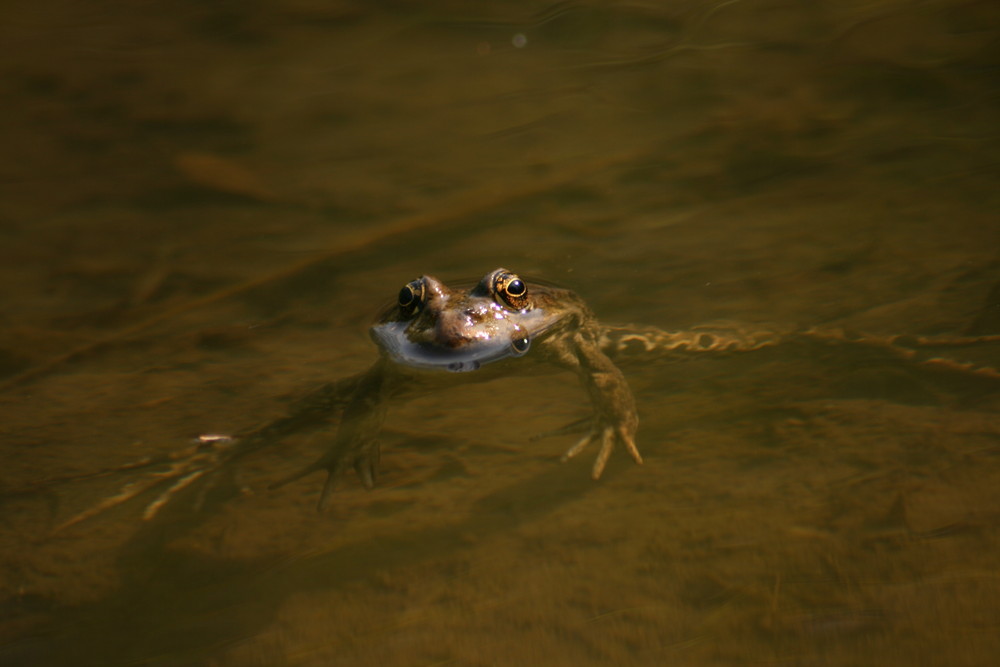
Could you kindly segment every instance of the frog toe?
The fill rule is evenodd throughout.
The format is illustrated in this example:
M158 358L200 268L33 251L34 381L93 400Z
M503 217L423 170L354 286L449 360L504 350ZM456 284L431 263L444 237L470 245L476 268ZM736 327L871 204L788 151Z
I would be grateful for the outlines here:
M634 441L633 430L626 425L615 427L610 425L596 428L576 443L562 456L561 460L565 462L577 455L593 442L600 442L600 447L591 472L592 479L597 480L601 477L617 442L621 442L637 464L642 464L643 460Z
M565 452L561 458L561 462L566 462L577 455L587 447L594 438L594 432L589 433L578 441L569 449Z
M320 470L325 470L327 475L318 504L318 511L324 511L329 505L332 492L343 468L342 461L329 461L324 457L290 475L270 484L268 488L272 490L279 488Z
M600 433L601 447L595 460L592 470L592 479L597 480L601 477L615 445L615 429L606 426Z
M337 465L329 469L326 479L317 504L317 512L325 512L329 507L337 479L338 479L341 466Z
M634 441L634 438L626 427L619 427L618 434L623 443L624 443L627 450L637 464L642 465L643 463L643 459Z
M557 436L580 433L586 431L590 428L593 419L589 417L585 417L573 421L558 428L534 434L528 438L529 442L534 442L546 438Z
M566 451L561 460L565 462L579 454L593 442L600 442L600 449L592 471L592 479L599 479L614 448L615 428L608 426L595 428Z
M374 488L377 477L378 456L364 456L356 459L354 463L354 468L359 478L366 489L371 490Z

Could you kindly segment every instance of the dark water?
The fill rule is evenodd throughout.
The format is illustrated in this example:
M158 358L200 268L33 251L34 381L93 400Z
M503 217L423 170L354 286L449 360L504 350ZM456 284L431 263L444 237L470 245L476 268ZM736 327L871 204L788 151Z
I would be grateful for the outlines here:
M622 366L638 398L643 468L617 451L600 483L588 480L589 460L557 463L570 438L529 439L585 414L585 397L569 374L510 379L426 395L389 413L380 487L367 494L352 476L341 483L332 512L317 515L318 477L268 492L268 483L312 460L331 433L297 437L239 461L197 509L185 496L147 523L141 519L156 490L61 531L53 528L145 473L36 484L181 450L196 433L235 431L283 414L290 397L366 367L375 356L364 329L380 305L416 274L468 279L501 265L576 289L605 321L683 328L714 320L838 327L881 334L1000 334L999 7L995 2L800 2L542 3L108 2L6 1L0 9L0 279L5 286L0 314L0 664L184 665L991 664L1000 652L1000 379L906 364L844 346L819 354L783 346L755 354ZM996 342L941 352L958 360L1000 367Z

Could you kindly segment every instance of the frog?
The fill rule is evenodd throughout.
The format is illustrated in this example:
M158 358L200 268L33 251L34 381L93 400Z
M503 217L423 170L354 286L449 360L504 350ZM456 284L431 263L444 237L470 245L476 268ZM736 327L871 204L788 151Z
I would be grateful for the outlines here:
M328 473L318 506L326 509L333 486L343 469L351 464L365 487L373 489L380 455L378 437L389 399L418 384L420 372L467 374L479 371L488 364L498 364L528 356L574 373L590 399L591 418L587 433L562 455L565 462L594 445L598 453L591 469L591 478L599 480L615 447L623 447L638 465L644 462L635 442L638 420L635 399L622 372L602 350L602 327L582 299L569 290L536 282L530 284L508 269L498 268L483 276L471 289L452 289L433 276L425 275L402 286L396 302L380 315L369 332L379 351L378 359L359 380L358 389L346 403L338 432L326 454L310 466L275 484L274 488L322 469Z
M269 485L273 490L318 472L327 473L317 505L321 511L329 508L336 484L351 467L366 489L375 488L381 456L379 437L390 403L463 381L481 382L522 371L531 362L571 372L583 388L589 400L589 416L582 424L584 433L560 458L565 463L590 447L597 451L589 475L599 481L614 450L623 449L637 465L644 462L636 443L639 420L635 397L617 361L623 359L655 359L748 352L789 343L817 345L856 345L874 348L907 362L1000 381L999 371L934 355L927 350L1000 342L1000 335L952 336L869 335L814 327L806 329L749 326L732 323L712 323L674 332L647 326L603 325L580 296L568 289L538 280L527 280L501 266L468 287L451 287L427 274L403 284L395 301L382 310L369 330L377 351L375 361L363 372L319 386L294 404L285 417L235 435L203 434L188 447L157 459L146 459L87 475L92 476L157 467L144 483L128 483L121 492L72 517L57 528L65 528L103 512L157 486L170 484L146 509L142 518L151 519L183 490L253 452L274 445L292 434L327 426L339 412L340 423L325 452L312 463Z

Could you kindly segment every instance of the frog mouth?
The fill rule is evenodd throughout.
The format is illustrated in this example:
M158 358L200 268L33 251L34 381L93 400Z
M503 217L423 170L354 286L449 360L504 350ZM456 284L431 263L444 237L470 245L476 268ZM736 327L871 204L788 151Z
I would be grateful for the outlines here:
M388 322L371 327L371 336L379 346L396 362L410 367L457 372L466 372L475 371L485 364L526 354L530 347L531 337L524 332L517 332L512 340L499 336L482 340L465 341L461 346L454 347L424 342L413 342L406 334L408 322Z

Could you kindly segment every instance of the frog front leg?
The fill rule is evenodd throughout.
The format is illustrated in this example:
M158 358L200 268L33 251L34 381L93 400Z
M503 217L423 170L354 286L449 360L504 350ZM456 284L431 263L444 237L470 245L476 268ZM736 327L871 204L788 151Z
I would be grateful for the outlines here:
M578 334L567 341L561 341L555 348L557 363L573 369L588 392L594 412L589 433L572 446L561 458L564 462L577 455L592 443L599 443L600 448L592 469L592 479L600 479L608 460L616 445L623 445L635 461L641 465L643 461L635 443L635 436L638 425L638 417L633 395L623 374L601 350L597 342L588 337Z
M339 428L331 445L321 457L309 466L271 485L271 488L277 488L317 471L326 470L327 477L317 506L321 512L328 507L332 492L337 480L348 465L353 466L364 486L369 489L374 487L380 455L378 437L383 424L394 377L386 360L380 358L370 369L361 376L353 394L347 401Z

